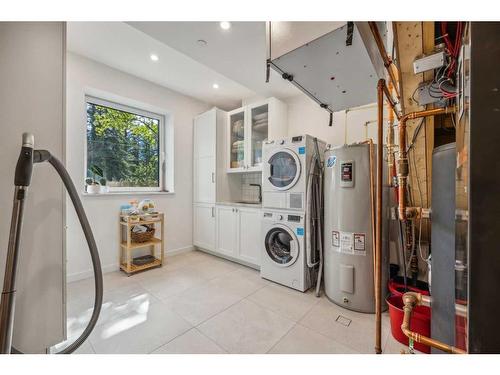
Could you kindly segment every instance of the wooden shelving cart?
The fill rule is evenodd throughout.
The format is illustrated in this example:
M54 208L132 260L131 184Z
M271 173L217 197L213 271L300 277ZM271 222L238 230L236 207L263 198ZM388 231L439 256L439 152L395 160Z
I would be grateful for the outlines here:
M143 271L151 268L162 267L164 259L164 213L154 214L154 218L147 214L139 215L134 215L139 217L139 221L131 221L130 216L124 215L120 215L120 239L120 258L119 256L120 269L129 276L137 272ZM132 242L131 230L136 225L155 225L155 237L145 242ZM141 265L137 265L133 263L133 254L134 250L147 248L149 247L151 255L155 257L155 261Z

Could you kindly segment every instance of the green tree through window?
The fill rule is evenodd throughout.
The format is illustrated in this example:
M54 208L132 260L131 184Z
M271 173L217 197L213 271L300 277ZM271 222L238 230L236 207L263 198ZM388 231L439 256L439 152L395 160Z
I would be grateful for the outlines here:
M86 105L87 111L87 177L94 177L89 168L96 166L102 169L104 177L110 187L160 187L160 166L159 162L160 150L159 139L160 121L157 119L97 104L87 101Z

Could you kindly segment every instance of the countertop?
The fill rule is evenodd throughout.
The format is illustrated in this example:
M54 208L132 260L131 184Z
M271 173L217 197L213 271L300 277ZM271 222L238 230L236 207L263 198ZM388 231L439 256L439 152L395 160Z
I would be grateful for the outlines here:
M262 208L262 204L260 203L256 203L238 202L218 202L215 204L220 205L232 206L249 207L258 209Z

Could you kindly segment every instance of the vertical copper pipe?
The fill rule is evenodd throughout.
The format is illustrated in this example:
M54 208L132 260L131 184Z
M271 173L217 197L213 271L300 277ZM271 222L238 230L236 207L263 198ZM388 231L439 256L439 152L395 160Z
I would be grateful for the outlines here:
M383 78L378 81L377 90L378 117L377 128L377 171L376 175L377 179L376 200L376 246L374 263L375 261L375 299L376 321L376 336L375 351L378 355L382 353L381 340L381 289L381 247L382 205L382 176L383 154L383 104L385 81Z
M398 210L398 215L400 220L405 221L408 217L405 194L406 190L408 174L409 174L407 153L406 136L406 124L408 120L444 114L455 113L456 109L455 107L446 107L444 108L438 108L409 113L401 117L398 128L399 139L398 178L399 199Z
M368 22L373 36L387 72L392 83L398 100L400 99L400 95L398 87L398 82L394 73L394 69L395 67L393 63L389 57L386 51L385 46L379 32L376 22Z
M387 107L389 119L388 118L387 139L387 170L388 168L387 178L388 186L393 186L393 177L394 155L393 151L394 149L394 132L393 128L394 118L394 112L392 106L388 102ZM388 87L388 91L391 96L392 94L392 90L393 86L391 82L389 82Z
M370 176L370 192L371 214L372 236L372 243L375 243L376 239L376 233L375 212L376 208L375 201L375 192L374 169L374 144L372 139L368 139L360 143L369 145L369 154ZM375 247L376 246L372 246L373 260L373 274L375 280L376 271L375 258L376 260ZM374 281L374 286L376 283Z

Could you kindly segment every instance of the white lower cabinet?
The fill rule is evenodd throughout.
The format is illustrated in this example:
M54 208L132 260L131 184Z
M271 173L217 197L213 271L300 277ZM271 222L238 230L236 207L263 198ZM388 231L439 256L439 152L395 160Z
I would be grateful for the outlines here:
M216 206L216 229L217 233L216 240L216 252L229 256L236 256L237 234L238 229L236 217L236 207L224 206Z
M257 209L248 208L238 208L238 224L239 228L238 233L238 257L247 262L260 266L261 262L261 250L263 245L261 238L261 211Z
M261 244L261 210L257 208L239 206L200 204L194 204L194 223L193 242L195 246L212 252L250 266L260 267Z
M193 245L213 251L216 249L216 240L215 236L216 220L215 204L208 204L198 203L194 205L193 216Z

